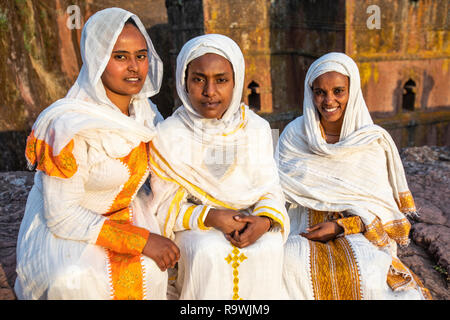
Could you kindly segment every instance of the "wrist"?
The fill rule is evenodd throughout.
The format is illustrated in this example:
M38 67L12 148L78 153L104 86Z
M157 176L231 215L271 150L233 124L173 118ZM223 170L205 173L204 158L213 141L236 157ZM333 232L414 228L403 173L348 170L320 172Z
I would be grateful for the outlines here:
M204 225L207 227L215 227L215 221L214 219L217 214L217 210L212 208L208 211L208 212L204 220Z
M268 228L267 226L266 232L267 232L271 230L272 230L274 222L273 223L273 219L267 216L260 216L267 219L269 223Z

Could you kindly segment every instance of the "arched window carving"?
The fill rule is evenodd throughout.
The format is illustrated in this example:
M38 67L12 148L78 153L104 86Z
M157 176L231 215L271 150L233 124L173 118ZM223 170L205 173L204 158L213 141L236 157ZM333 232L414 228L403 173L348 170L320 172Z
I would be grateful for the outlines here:
M409 79L405 84L403 88L402 110L414 111L415 100L416 90L416 83L411 79Z
M250 93L248 96L248 103L250 108L257 111L261 110L261 102L259 88L259 84L252 80L248 86L249 91L250 89Z

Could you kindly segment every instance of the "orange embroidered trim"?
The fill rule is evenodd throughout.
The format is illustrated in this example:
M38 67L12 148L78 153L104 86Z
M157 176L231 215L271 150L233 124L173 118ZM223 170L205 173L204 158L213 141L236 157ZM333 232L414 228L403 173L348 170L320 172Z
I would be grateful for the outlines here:
M113 203L109 209L107 213L115 212L127 207L131 202L133 197L143 182L142 179L146 176L148 169L148 162L147 146L145 142L141 142L141 144L130 152L127 156L119 159L124 165L128 168L130 177L128 181L124 185L120 193L116 197Z
M335 220L337 221L335 222L344 229L344 235L348 235L353 234L360 233L364 231L364 225L361 220L362 219L358 216L353 216L349 217L343 218Z
M233 245L232 256L230 253L225 259L225 261L232 266L233 270L233 294L232 299L235 300L242 300L242 299L239 295L239 273L238 268L243 261L247 259L247 258L242 252L240 255L240 252L238 248L234 246Z
M400 192L399 195L398 206L401 212L405 213L413 211L416 211L415 203L412 195L410 191L405 191L407 192Z
M143 281L143 269L141 263L141 255L131 255L116 253L110 250L107 250L110 267L110 277L113 289L113 299L118 300L142 300L144 296Z
M358 300L362 299L360 283L360 278L358 266L352 250L346 238L342 237L326 243L312 241L308 241L310 246L310 267L314 296L316 300Z
M34 131L32 131L27 139L25 154L28 162L33 166L37 164L36 169L44 172L50 176L64 178L70 178L76 173L78 166L72 152L74 147L74 143L73 139L65 146L57 156L53 156L53 148L44 141L37 139L34 135Z
M142 142L139 146L135 148L126 156L118 160L128 167L130 177L116 197L108 212L103 215L109 218L104 224L97 240L98 244L107 248L108 264L113 299L143 299L145 295L144 273L141 256L141 253L146 243L148 237L149 231L139 227L132 225L132 214L130 204L139 189L144 182L149 170L148 165L148 151L146 143Z
M135 255L140 255L147 241L149 234L149 230L132 225L129 223L123 223L110 220L105 220L96 242L97 245L110 249L115 252L124 254Z

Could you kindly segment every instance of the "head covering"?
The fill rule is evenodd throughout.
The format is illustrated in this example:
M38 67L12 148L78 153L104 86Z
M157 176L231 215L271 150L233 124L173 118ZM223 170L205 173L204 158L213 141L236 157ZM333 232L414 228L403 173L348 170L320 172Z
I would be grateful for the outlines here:
M365 226L364 234L368 240L396 258L396 243L406 246L409 242L410 223L404 215L415 213L414 200L408 188L403 166L397 149L390 135L382 128L373 124L362 95L358 68L351 58L341 53L329 53L316 60L308 70L305 81L304 115L291 122L282 133L277 146L276 156L282 188L288 201L314 210L322 211L341 212L346 211L361 218ZM319 116L312 100L312 83L320 75L332 71L338 72L350 78L349 100L346 108L339 142L332 144L327 143L321 133ZM407 280L402 288L412 283L407 271L392 264L392 273L404 276Z
M136 24L139 30L146 40L148 52L148 58L149 70L142 89L139 93L133 96L133 101L146 100L159 92L161 86L163 74L163 66L162 62L154 48L149 36L144 26L138 17L132 13L120 8L109 8L97 12L90 17L83 28L80 43L80 48L83 64L76 82L65 97L75 99L88 100L100 104L110 105L113 109L117 108L108 98L101 80L101 77L109 61L114 46L123 28L126 21L131 18Z
M41 113L32 127L32 131L27 141L26 156L30 166L44 171L48 174L68 178L76 172L76 161L71 152L73 146L71 142L75 135L82 136L88 144L112 157L118 158L126 155L134 148L142 142L149 142L156 133L155 124L162 119L156 107L148 98L159 92L162 79L162 64L143 25L137 16L120 8L109 8L99 11L91 16L83 28L81 42L81 52L83 64L76 82L65 97L55 102ZM133 96L130 105L130 117L121 113L120 109L111 102L107 96L101 78L111 56L112 50L126 22L129 18L133 19L146 41L148 49L149 70L142 89L139 93Z
M188 41L182 49L177 59L177 89L183 105L157 127L158 135L152 140L150 149L152 170L158 175L175 182L201 203L217 208L226 208L238 210L246 209L253 205L265 194L273 193L283 208L284 200L279 183L277 170L273 157L273 143L269 124L240 102L244 79L244 65L243 56L237 44L225 35L207 34ZM193 108L186 92L184 79L186 67L191 60L208 53L219 54L230 61L234 70L235 84L232 101L221 120L202 118ZM170 235L175 218L174 216L162 218L165 222L164 233Z
M327 144L325 140L320 133L320 118L319 113L313 103L313 98L312 85L315 79L326 72L334 71L349 77L350 82L349 98L345 112L340 135L340 141L344 141L347 137L356 131L366 126L373 124L370 114L363 98L360 83L360 77L358 68L355 62L349 57L342 53L333 52L325 55L315 61L308 70L305 81L303 111L307 127L308 140L312 149L321 154L331 154L336 147L336 145Z
M231 39L223 35L217 34L207 34L191 39L184 45L177 58L176 77L176 86L178 95L183 104L183 108L178 109L182 117L192 126L202 127L211 131L219 133L224 133L233 129L239 124L241 116L241 110L240 108L244 83L245 67L245 63L243 55L238 45ZM217 54L229 60L232 65L234 73L234 87L233 96L230 105L223 115L221 119L206 119L199 115L192 106L186 90L185 78L185 74L188 64L193 60L207 53L212 53Z

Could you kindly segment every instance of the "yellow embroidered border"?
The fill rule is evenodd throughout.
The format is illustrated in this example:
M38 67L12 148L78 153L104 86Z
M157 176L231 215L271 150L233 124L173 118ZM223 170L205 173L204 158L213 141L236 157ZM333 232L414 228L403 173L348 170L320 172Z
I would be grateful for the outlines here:
M407 192L400 192L399 195L399 203L397 203L399 208L401 212L405 213L407 212L416 211L416 208L414 200L412 195L410 191L405 191Z
M210 227L206 227L204 224L204 215L208 206L204 205L202 210L198 218L197 224L198 222L198 227L202 230L208 230L212 228Z
M375 245L382 247L388 244L390 238L394 240L398 243L402 245L408 244L409 240L409 233L411 226L408 220L404 218L398 220L392 221L383 225L382 224L379 218L375 218L369 225L365 226L366 231L364 232L364 236Z
M358 216L352 216L350 217L343 218L335 220L337 221L335 222L344 229L344 235L354 234L363 232L365 229L360 217Z
M243 261L247 259L247 258L242 252L240 255L240 252L238 248L234 246L233 245L232 256L230 253L225 259L226 262L232 266L233 270L233 294L232 299L235 300L242 300L242 299L239 295L239 273L238 268Z
M183 199L185 193L183 188L181 186L177 191L169 207L166 217L164 225L163 235L166 237L168 236L168 223L172 214L174 207L176 206L175 214L179 214L181 200Z
M267 211L261 211L257 213L256 216L266 216L270 218L280 225L281 228L284 229L284 224L282 220L278 217L272 213ZM279 211L271 207L267 206L261 206L254 209L253 212L255 212L261 209L268 209L279 214L280 216L284 218L283 214Z
M198 205L191 205L186 211L184 214L183 219L183 226L186 230L190 229L190 219L192 215L193 211L197 206Z
M360 278L357 263L347 239L343 237L324 243L313 241L309 241L310 249L310 264L311 276L313 287L314 296L316 300L360 300L362 297L360 283Z
M232 134L238 131L238 130L242 128L246 125L245 112L245 108L242 104L241 106L242 114L242 119L240 123L237 128L233 130L230 132L222 134L222 136L227 136Z

